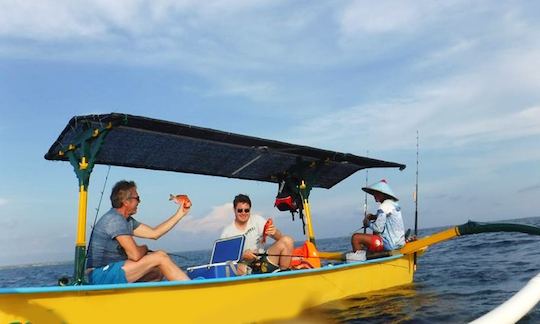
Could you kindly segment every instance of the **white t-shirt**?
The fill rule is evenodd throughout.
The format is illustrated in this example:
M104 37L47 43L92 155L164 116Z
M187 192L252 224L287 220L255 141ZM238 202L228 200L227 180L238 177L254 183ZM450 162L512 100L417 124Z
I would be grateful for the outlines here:
M235 225L234 221L223 229L221 236L221 238L226 238L241 235L245 236L244 251L249 249L250 250L260 252L264 251L264 246L261 242L263 232L266 221L262 216L258 215L251 215L246 225L246 230L239 230Z

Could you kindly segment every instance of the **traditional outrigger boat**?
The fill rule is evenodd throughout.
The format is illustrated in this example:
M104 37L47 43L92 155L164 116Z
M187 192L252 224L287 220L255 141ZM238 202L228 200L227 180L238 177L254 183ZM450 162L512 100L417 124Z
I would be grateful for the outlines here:
M344 252L319 251L309 256L336 261L317 268L266 274L226 277L179 282L140 283L109 285L85 285L84 275L86 236L87 191L94 164L100 164L189 173L272 182L289 188L293 196L300 199L298 208L304 222L307 241L316 243L312 224L309 197L312 188L330 188L357 171L368 168L395 168L404 169L406 165L359 156L234 134L182 124L123 114L110 114L73 117L44 157L49 160L69 161L74 168L79 182L79 202L74 277L70 285L55 287L7 288L0 289L0 323L83 323L116 322L252 322L290 318L313 306L355 295L411 283L416 269L416 255L422 253L428 246L460 235L498 231L513 231L540 235L540 228L514 224L479 224L470 222L409 243L401 250L381 255L373 255L363 262L342 263ZM247 307L240 296L249 296L253 300L264 300L264 307ZM120 306L127 311L119 311Z

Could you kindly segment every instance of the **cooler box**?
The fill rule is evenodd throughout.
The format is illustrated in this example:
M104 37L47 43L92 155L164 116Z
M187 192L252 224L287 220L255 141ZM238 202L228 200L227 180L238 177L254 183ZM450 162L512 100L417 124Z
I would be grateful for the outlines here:
M211 264L199 266L187 268L187 274L191 279L202 278L208 279L215 278L221 278L232 277L236 276L236 262L229 262L225 263Z
M202 278L210 279L211 278L219 278L232 277L236 276L236 268L237 262L241 259L244 245L245 237L242 235L218 240L214 244L209 264L187 268L187 274L191 279Z

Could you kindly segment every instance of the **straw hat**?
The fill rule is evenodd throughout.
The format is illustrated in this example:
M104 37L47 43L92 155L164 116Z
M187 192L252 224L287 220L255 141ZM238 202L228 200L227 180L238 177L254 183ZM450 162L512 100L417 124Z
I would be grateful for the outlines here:
M375 193L373 192L379 192L384 194L396 200L397 201L399 200L393 192L389 185L387 184L386 180L383 179L378 182L367 187L363 187L362 190L372 195Z

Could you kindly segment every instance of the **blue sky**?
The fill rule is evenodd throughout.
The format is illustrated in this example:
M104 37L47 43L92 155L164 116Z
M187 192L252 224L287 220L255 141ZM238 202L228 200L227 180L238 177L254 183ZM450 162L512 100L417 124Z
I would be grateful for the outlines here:
M408 164L407 170L371 170L370 183L385 177L400 197L407 227L413 227L416 144L416 130L420 132L420 227L460 224L470 219L483 221L540 216L540 35L539 4L534 1L497 2L489 1L256 1L234 0L210 1L77 1L0 2L0 229L0 265L70 260L74 251L77 205L77 180L68 163L44 161L43 156L72 116L97 113L122 112L345 152ZM108 196L113 183L124 178L137 181L142 201L136 219L154 226L174 212L174 205L167 200L169 193L187 193L192 197L194 209L176 228L157 242L146 242L154 249L177 251L209 248L223 226L232 220L231 199L239 192L251 194L256 213L273 218L283 231L302 240L301 224L272 208L277 188L274 184L112 167L99 214L109 209ZM311 195L315 234L318 238L347 236L360 225L363 209L365 173L361 171L329 190L315 189ZM87 223L93 222L107 171L106 166L97 166L91 180Z

